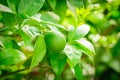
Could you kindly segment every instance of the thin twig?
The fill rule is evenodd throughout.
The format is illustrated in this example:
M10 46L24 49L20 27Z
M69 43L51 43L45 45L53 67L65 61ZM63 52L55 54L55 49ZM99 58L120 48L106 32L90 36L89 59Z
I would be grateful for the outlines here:
M0 74L0 78L1 78L14 74L28 69L29 68L26 68L22 69L12 72L1 75Z
M0 79L1 78L11 75L18 73L25 70L27 70L31 69L27 67L27 68L22 69L12 72L7 73L2 75L0 75ZM35 67L46 68L51 68L51 66L42 66L39 65Z

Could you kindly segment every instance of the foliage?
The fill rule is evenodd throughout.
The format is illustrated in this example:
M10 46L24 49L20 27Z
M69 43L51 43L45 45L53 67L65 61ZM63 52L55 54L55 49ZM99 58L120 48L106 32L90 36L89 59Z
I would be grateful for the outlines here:
M118 24L120 20L119 17L119 1L115 0L100 0L102 1L96 0L1 0L0 3L0 78L4 80L5 79L14 80L18 79L20 80L24 79L28 80L30 79L37 80L41 80L45 79L50 80L71 80L75 79L80 80L86 80L90 79L83 76L91 76L95 75L95 79L101 79L103 73L108 67L113 70L115 70L113 74L114 76L109 78L105 77L104 80L108 79L110 80L115 79L119 79L118 74L120 73L119 66L119 57L120 53L119 48L119 33L120 29ZM88 68L93 70L88 70L88 72L92 72L90 74L86 73ZM96 72L94 73L94 67L94 63L96 67ZM104 66L100 63L102 63L106 64L108 66ZM96 51L97 55L95 55L95 49ZM96 47L94 48L92 44Z
M0 51L1 49L0 56L1 66L6 65L8 65L4 67L10 66L8 67L15 66L19 69L27 67L31 69L39 65L40 62L40 68L42 65L46 65L45 63L47 62L47 67L49 64L56 75L56 79L60 79L61 74L67 64L71 67L69 68L75 70L75 75L78 80L82 79L82 71L79 64L80 57L81 57L83 53L85 53L92 59L93 59L94 49L92 51L90 47L94 48L93 47L92 45L88 46L85 45L87 45L83 38L83 43L77 42L77 40L81 40L89 31L90 29L89 25L83 24L79 25L78 16L80 13L76 14L76 9L80 9L83 8L83 1L74 1L60 0L62 1L56 0L52 1L48 0L20 0L14 1L8 0L6 1L1 1L1 9L0 7L1 15L1 24L4 25L0 27L1 34L1 44ZM74 23L71 28L68 26L64 26L63 23L65 18L67 19L66 11L70 11L70 15L74 21ZM26 57L26 59L21 58L21 53L17 53L18 52L16 51L22 52L22 56ZM3 39L2 41L2 37L6 40L6 38L10 38L10 40L4 41ZM30 65L25 66L24 63L29 63ZM81 3L80 7L79 5L75 3ZM44 58L48 59L46 62L46 59L44 62ZM9 41L14 41L14 43ZM89 45L90 42L87 41ZM27 61L30 59L32 61ZM14 50L15 48L17 51ZM4 75L3 73L1 76ZM72 10L70 9L73 8ZM4 55L9 55L7 56Z

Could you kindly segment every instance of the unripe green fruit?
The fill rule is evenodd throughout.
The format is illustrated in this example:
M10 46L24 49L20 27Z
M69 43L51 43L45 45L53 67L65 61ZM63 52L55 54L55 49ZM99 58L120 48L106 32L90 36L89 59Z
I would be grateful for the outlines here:
M62 51L64 48L66 44L66 40L64 35L61 33L57 31L52 31L54 30L47 32L45 35L45 41L48 48L53 51Z

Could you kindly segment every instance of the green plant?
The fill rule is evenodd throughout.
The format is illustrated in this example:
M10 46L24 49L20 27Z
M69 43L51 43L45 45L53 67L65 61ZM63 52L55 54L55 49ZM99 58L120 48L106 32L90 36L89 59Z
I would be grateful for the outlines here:
M77 80L81 80L82 78L82 70L80 62L82 54L86 54L91 61L93 61L93 57L95 53L94 48L92 45L84 36L86 36L90 29L90 26L84 23L84 18L88 15L87 10L85 10L83 6L85 1L81 0L45 0L4 0L6 1L2 0L0 2L0 53L0 71L3 72L2 68L3 65L4 69L5 69L10 66L10 72L14 72L14 71L18 72L22 70L26 70L30 69L30 70L37 66L41 67L45 65L46 66L50 66L50 67L54 72L56 76L56 79L60 79L61 74L68 63L69 67L69 68L74 70L74 75ZM0 77L4 77L5 75L6 74L2 73ZM83 13L79 10L81 10L87 13L85 14ZM76 3L80 3L80 5L78 4ZM64 24L68 22L68 24Z

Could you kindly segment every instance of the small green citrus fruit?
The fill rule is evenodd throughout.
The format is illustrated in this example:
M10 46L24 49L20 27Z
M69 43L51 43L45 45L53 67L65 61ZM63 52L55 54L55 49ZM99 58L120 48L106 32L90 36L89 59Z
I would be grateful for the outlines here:
M45 41L48 48L53 51L59 51L63 50L66 44L66 40L64 35L61 33L57 31L52 31L54 30L47 32L45 35Z

